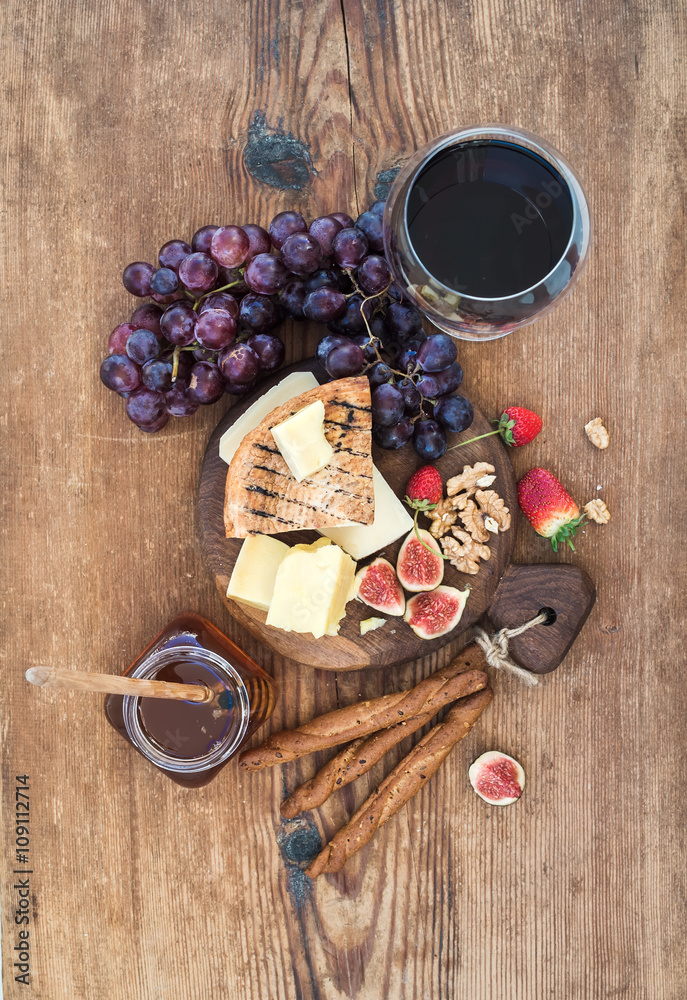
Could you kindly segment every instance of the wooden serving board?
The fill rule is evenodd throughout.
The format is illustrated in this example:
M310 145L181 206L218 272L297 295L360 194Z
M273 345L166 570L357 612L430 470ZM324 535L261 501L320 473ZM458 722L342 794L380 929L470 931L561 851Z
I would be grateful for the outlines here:
M227 465L219 456L219 441L222 435L257 398L292 371L311 371L322 384L329 378L316 359L310 359L281 370L261 384L256 393L240 401L227 412L216 428L207 447L200 478L197 505L200 535L207 562L221 596L231 614L250 631L274 650L297 661L323 669L342 670L397 664L424 656L460 639L461 634L479 619L491 605L500 580L511 557L517 522L517 504L514 474L505 448L496 435L448 452L435 463L444 480L462 471L463 467L480 461L492 463L497 477L493 487L504 500L512 515L511 529L491 538L491 559L482 564L478 574L471 576L459 572L446 561L443 584L462 589L469 584L471 591L462 619L454 632L430 641L419 638L401 618L388 618L385 626L360 636L360 621L378 614L360 601L350 601L339 634L316 639L309 634L287 632L265 625L266 613L228 600L225 595L233 567L242 543L242 539L227 539L224 534L223 510ZM397 451L384 450L373 444L374 461L396 494L403 498L408 478L423 463L410 444ZM487 432L494 428L477 408L472 427L461 435L450 435L449 446ZM317 532L299 531L279 535L289 544L317 539ZM394 564L403 539L379 552Z

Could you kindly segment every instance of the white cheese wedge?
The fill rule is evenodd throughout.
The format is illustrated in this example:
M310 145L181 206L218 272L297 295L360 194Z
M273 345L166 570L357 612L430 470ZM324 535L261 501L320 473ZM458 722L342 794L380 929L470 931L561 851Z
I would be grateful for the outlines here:
M289 469L296 480L300 482L324 468L332 458L334 450L325 437L324 428L325 409L323 401L319 399L300 409L297 413L271 428L272 435Z
M289 546L275 537L258 534L249 536L244 540L231 576L226 596L251 607L268 611L271 603L278 569L282 561L289 551Z
M310 632L315 638L337 634L344 616L347 602L353 598L356 564L343 550L324 539L320 539L311 545L298 545L293 547L283 559L278 569L274 589L274 593L267 617L267 624L288 631L303 633Z
M356 560L361 560L391 544L412 529L413 520L408 511L392 490L375 465L373 469L373 479L375 506L373 523L369 525L355 525L321 530L323 534L347 552Z
M220 458L229 464L244 437L253 430L274 410L301 394L317 387L319 383L311 372L293 372L270 389L246 410L222 436L219 445Z

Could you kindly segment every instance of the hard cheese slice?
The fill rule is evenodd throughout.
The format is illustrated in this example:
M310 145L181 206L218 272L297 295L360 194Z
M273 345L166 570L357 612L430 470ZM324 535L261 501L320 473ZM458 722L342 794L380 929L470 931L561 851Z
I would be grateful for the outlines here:
M333 448L325 437L324 428L325 409L322 400L318 399L281 423L271 428L272 436L295 479L300 483L322 469L330 462L333 455Z
M320 539L311 545L297 545L291 548L280 564L275 582L274 593L267 617L267 624L284 630L302 633L309 632L316 638L337 634L348 602L353 597L356 565L351 557L326 539Z
M318 386L317 378L310 372L292 372L253 403L221 437L219 445L219 454L223 461L230 464L237 449L246 435L253 430L276 408L283 405L293 398Z
M226 483L224 516L226 537L244 537L256 533L273 534L298 529L322 529L336 527L344 523L371 524L374 519L373 467L371 453L371 418L369 381L365 376L333 381L294 398L275 410L242 440L229 466ZM317 400L322 400L325 412L325 437L335 452L327 466L302 483L296 481L275 443L270 429Z
M413 521L407 510L375 466L373 472L375 507L373 524L367 525L358 525L320 529L322 534L329 538L352 556L355 560L360 560L392 543L412 529Z
M289 546L280 540L270 536L256 534L245 539L240 551L231 576L226 596L251 607L267 611L272 599L277 571L283 559L289 551Z

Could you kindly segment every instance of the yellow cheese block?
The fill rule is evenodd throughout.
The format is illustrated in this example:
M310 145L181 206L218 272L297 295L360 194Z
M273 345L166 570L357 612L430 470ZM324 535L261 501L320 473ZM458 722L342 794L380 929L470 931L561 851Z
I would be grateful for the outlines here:
M271 603L278 569L282 561L289 551L289 546L282 541L272 536L258 534L249 536L244 540L232 573L227 592L227 597L252 607L268 611Z
M375 465L373 471L374 503L374 522L368 525L355 525L321 529L321 533L345 550L356 560L361 560L391 544L400 537L407 535L413 526L413 520L407 509L400 501Z
M323 538L310 545L297 545L290 549L278 567L273 596L267 618L267 624L288 631L311 633L315 638L338 633L347 602L353 598L356 564L342 549Z
M271 428L272 435L289 469L296 480L300 482L324 468L332 458L334 450L325 437L324 424L325 410L323 401L319 398L285 420Z

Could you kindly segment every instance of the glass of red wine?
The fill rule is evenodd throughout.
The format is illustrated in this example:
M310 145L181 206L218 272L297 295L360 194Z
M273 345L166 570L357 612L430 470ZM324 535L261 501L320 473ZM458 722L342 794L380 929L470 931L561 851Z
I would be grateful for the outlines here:
M436 138L412 156L395 179L387 199L384 217L384 248L396 282L434 324L447 333L460 339L487 340L501 337L543 316L570 291L586 263L591 233L590 213L580 181L562 155L544 140L524 130L497 124L461 129Z

